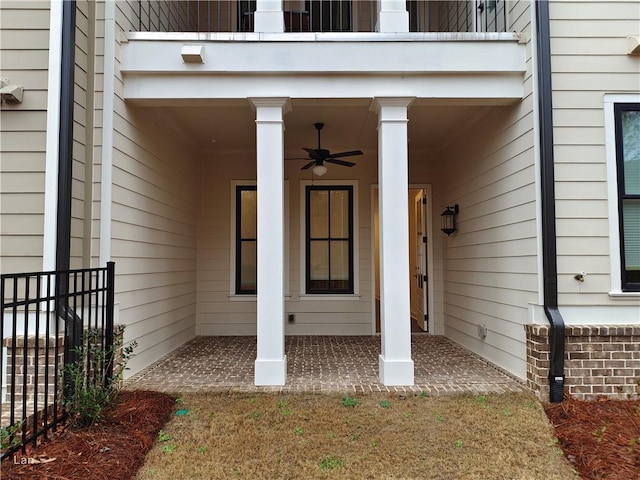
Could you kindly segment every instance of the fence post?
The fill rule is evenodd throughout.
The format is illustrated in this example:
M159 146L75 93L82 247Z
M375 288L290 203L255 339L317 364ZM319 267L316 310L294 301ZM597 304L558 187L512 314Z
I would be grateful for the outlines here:
M114 346L114 313L115 291L115 262L111 261L107 263L106 305L105 306L106 317L105 346L105 351L108 352L108 357L106 364L106 371L104 376L105 380L105 387L109 384L112 378L115 358Z
M64 398L69 399L73 393L73 383L66 367L76 361L77 354L75 342L74 327L72 319L69 319L69 300L68 296L69 290L69 271L55 271L55 297L54 301L56 316L64 321L63 368L63 390Z

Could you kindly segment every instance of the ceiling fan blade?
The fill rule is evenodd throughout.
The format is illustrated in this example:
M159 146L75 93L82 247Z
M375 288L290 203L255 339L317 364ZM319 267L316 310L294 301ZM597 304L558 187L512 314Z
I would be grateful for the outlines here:
M314 158L315 159L319 158L319 154L318 150L304 147L302 147L309 155L310 158Z
M301 170L305 170L310 168L314 166L316 163L316 161L315 160L308 163L302 167L301 166Z
M334 158L345 157L350 156L363 155L363 152L360 150L355 150L353 151L340 152L338 153L332 154L327 158Z
M325 159L325 162L344 166L348 167L352 167L356 165L354 162L340 160L338 159L329 158Z

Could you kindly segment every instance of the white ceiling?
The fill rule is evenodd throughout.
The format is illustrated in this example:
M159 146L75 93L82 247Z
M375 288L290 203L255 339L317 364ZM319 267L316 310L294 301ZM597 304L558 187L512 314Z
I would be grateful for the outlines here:
M320 122L325 124L322 134L322 146L333 152L358 149L365 151L375 151L377 147L377 115L370 110L370 100L329 101L308 99L304 100L293 100L291 111L285 115L285 156L307 156L301 147L317 148L317 134L313 123ZM255 148L255 113L247 102L236 102L214 106L191 106L145 107L154 110L161 122L178 131L180 136L200 150L209 151ZM447 144L468 128L491 107L487 106L426 105L415 105L409 108L408 136L410 149L437 149Z

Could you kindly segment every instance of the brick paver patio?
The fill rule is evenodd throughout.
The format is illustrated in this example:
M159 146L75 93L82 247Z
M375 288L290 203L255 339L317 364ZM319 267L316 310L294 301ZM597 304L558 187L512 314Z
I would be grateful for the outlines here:
M150 389L175 393L206 391L252 391L361 392L394 391L427 392L432 395L455 393L477 393L526 391L527 387L521 382L446 338L424 334L413 334L412 339L412 357L415 363L415 385L407 387L386 387L378 381L378 356L380 352L380 337L374 336L286 336L285 348L288 364L286 385L282 387L257 387L253 385L254 363L256 356L256 337L197 337L126 381L126 387L132 389Z

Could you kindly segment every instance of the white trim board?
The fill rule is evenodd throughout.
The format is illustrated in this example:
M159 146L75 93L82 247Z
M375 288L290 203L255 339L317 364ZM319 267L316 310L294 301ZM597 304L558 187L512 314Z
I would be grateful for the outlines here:
M606 169L607 173L607 186L610 252L610 267L611 289L609 293L611 298L638 297L638 292L623 292L621 284L621 259L619 225L617 169L615 127L614 104L619 103L640 103L640 94L605 94L603 100L604 104Z

